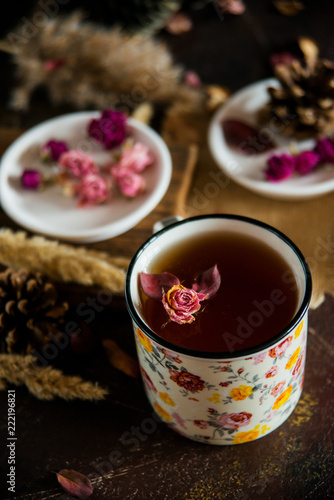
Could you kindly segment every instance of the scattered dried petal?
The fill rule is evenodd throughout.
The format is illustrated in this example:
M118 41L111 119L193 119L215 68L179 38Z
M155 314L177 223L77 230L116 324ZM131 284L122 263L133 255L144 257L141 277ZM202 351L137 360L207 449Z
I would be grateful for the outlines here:
M191 30L193 26L193 24L190 18L187 14L180 12L176 12L168 21L166 27L166 31L167 31L171 34L175 35L179 35L183 33L185 33Z
M242 0L215 0L216 2L217 7L223 12L221 13L226 13L234 15L240 15L244 13L246 8L245 5Z
M67 494L71 495L79 499L84 500L88 498L92 495L93 491L93 487L89 479L84 475L74 470L62 469L56 474L59 483Z
M295 0L276 0L273 2L278 11L282 14L288 16L292 16L297 14L302 10L304 9L304 5L302 2Z
M211 298L218 290L220 286L221 282L221 277L217 265L215 265L198 276L194 283L192 288L198 293L206 295L206 299Z
M159 274L153 274L140 272L139 279L141 287L143 291L149 298L156 299L161 299L164 292L169 290L175 285L181 284L178 278L170 273L166 272Z
M106 353L111 366L121 371L130 377L137 378L139 374L139 366L137 360L135 359L118 346L117 343L110 339L102 339L102 345Z
M270 137L266 136L258 130L247 124L238 120L231 119L223 120L222 126L226 141L229 146L239 152L247 155L266 152L276 147Z

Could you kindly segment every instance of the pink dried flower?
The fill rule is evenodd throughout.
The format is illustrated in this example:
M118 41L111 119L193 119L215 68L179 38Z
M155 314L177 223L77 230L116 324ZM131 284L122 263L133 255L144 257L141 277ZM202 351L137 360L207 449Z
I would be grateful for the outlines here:
M114 182L118 187L124 196L129 198L133 198L140 194L144 191L145 186L145 182L144 178L140 175L128 169L120 168L118 166L111 169Z
M320 156L320 161L324 162L333 163L334 163L334 141L328 138L324 138L317 141L317 143L315 147L315 152L319 154Z
M319 154L317 152L313 151L305 151L301 153L295 158L295 170L301 175L305 175L310 173L320 162L321 158Z
M185 288L180 284L178 285L174 285L168 292L163 294L162 302L165 309L171 320L179 324L192 323L195 319L194 314L199 311L201 307L200 302L206 299L206 295L198 293L191 289Z
M193 25L192 21L188 14L181 12L177 12L169 18L165 27L166 31L167 31L171 34L175 35L179 35L183 33L185 33L191 30Z
M65 59L51 59L46 61L45 60L44 67L45 71L49 73L55 72L56 71L67 63Z
M275 53L270 56L270 63L272 67L274 67L280 65L289 65L294 61L298 60L296 56L295 57L292 53L285 51L279 53Z
M22 186L26 189L36 190L37 189L41 186L42 178L42 176L40 172L36 170L30 169L25 169L22 174L21 179Z
M192 71L189 70L184 73L184 80L186 84L187 85L192 88L198 89L202 87L202 83L200 78L198 74L196 72Z
M216 265L199 275L193 284L192 289L186 288L180 284L180 280L175 276L170 273L166 272L158 274L140 273L139 278L141 287L144 293L149 297L155 299L162 299L163 305L171 320L181 324L194 322L195 317L192 315L201 309L200 301L211 298L219 289L221 282L221 277Z
M88 126L88 135L104 145L103 146L107 149L112 149L122 144L126 137L126 116L122 111L107 110L103 110L99 119L92 119Z
M110 194L110 190L108 181L104 178L95 174L91 174L84 177L81 181L77 187L76 191L79 197L78 202L78 206L89 206L99 204L107 200Z
M245 5L242 0L215 0L217 7L221 10L223 14L226 13L234 15L240 15L244 13L245 11Z
M64 141L60 141L52 139L51 139L42 146L41 151L41 159L46 162L48 162L52 161L57 162L62 154L68 151L68 146L66 142Z
M119 164L120 168L128 169L136 173L140 173L149 165L153 162L153 157L148 148L145 144L138 142L131 148L123 151Z
M286 154L280 155L274 155L270 157L267 161L267 167L264 172L267 180L272 182L276 182L281 181L288 178L292 176L295 168L295 159L293 156Z
M97 173L98 169L94 162L93 158L90 154L86 154L79 150L71 150L62 154L59 160L59 164L62 168L73 176L77 178L82 178L88 175Z

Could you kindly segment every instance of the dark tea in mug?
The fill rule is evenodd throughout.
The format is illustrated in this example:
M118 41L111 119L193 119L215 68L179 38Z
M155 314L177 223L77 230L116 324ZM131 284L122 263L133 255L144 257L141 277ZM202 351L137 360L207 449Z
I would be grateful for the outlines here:
M224 352L232 352L257 346L278 334L294 317L298 304L298 288L294 274L286 260L273 248L264 241L245 235L234 232L213 232L199 236L193 235L152 259L146 272L156 274L168 272L176 276L184 287L191 288L196 278L207 269L217 265L221 278L220 287L213 297L202 303L202 307L196 314L196 320L189 324L180 324L170 321L161 301L147 297L141 290L140 295L143 319L151 329L162 338L178 346L199 351Z

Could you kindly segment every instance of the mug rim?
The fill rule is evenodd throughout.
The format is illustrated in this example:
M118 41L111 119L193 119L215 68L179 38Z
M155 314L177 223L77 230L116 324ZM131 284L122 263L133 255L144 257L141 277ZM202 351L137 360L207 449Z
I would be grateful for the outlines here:
M279 230L268 224L253 218L239 215L229 214L205 214L191 217L172 223L154 234L142 244L132 258L127 270L125 282L125 296L128 312L138 328L153 341L161 345L165 348L194 358L207 359L232 359L245 357L259 353L270 348L282 340L294 329L304 316L309 306L312 292L312 279L310 270L305 258L299 248L292 240ZM154 332L142 319L138 313L131 297L130 288L132 273L134 266L144 251L156 240L163 234L172 229L181 225L204 219L225 219L236 220L258 226L273 233L292 249L298 258L305 277L305 292L300 306L286 327L270 339L249 348L237 350L233 352L227 351L202 351L179 346L164 339Z

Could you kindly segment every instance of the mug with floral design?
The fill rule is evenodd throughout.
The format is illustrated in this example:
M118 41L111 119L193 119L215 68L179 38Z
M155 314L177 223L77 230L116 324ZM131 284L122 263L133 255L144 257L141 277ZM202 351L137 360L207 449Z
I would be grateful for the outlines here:
M197 441L216 445L237 444L252 441L273 431L285 421L295 408L302 392L306 351L307 327L307 318L312 286L309 268L302 254L295 244L279 231L259 221L242 216L213 214L195 217L179 221L166 227L155 234L137 251L130 264L127 274L125 291L128 310L132 318L142 377L147 396L155 411L164 422L184 436ZM292 270L297 285L298 305L291 321L268 340L252 347L233 351L219 352L200 351L175 345L156 334L145 321L141 305L139 286L140 275L148 270L152 259L172 245L177 245L195 233L200 239L212 231L234 231L239 234L251 236L265 242L280 254ZM182 285L173 285L168 293L180 292ZM217 324L217 329L223 330L225 325ZM192 300L190 289L187 299Z

